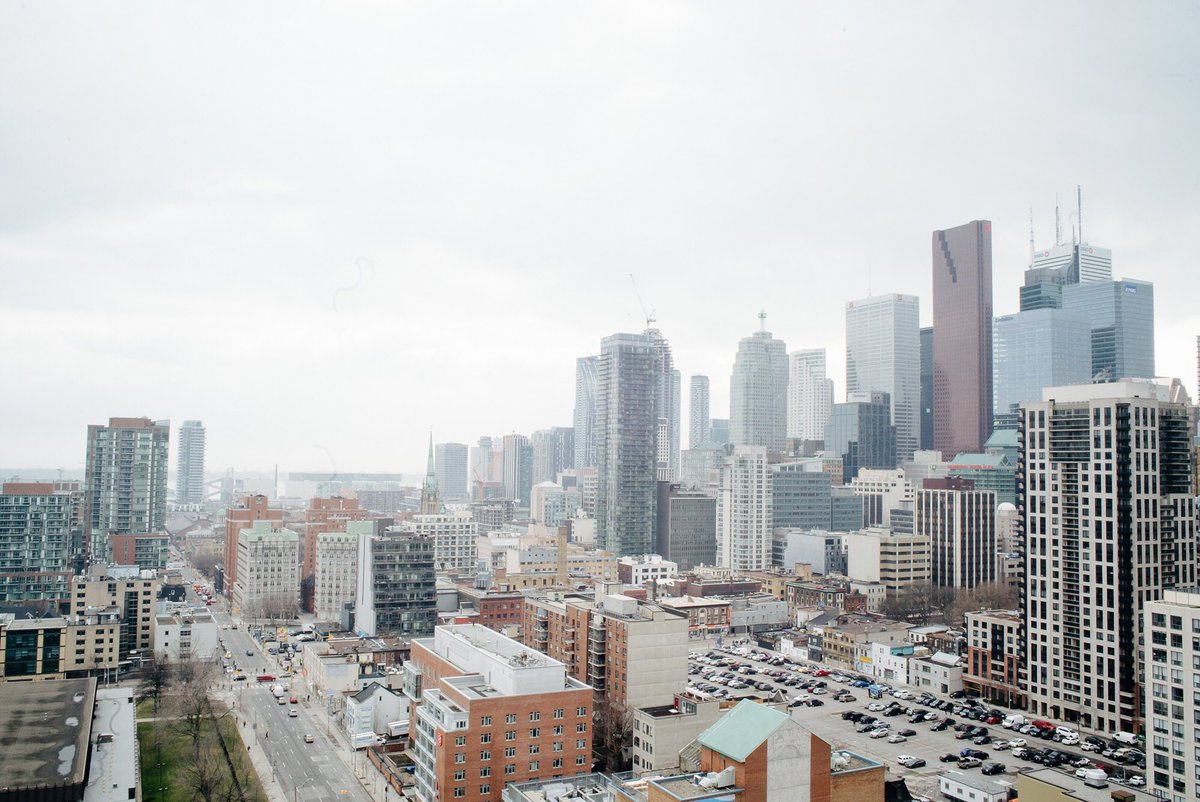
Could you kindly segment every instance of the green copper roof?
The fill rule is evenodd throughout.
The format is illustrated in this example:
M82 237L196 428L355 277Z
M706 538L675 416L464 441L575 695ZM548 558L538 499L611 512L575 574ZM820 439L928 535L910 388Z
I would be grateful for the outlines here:
M790 721L789 715L754 702L744 700L698 737L699 743L735 761L742 762L779 727Z

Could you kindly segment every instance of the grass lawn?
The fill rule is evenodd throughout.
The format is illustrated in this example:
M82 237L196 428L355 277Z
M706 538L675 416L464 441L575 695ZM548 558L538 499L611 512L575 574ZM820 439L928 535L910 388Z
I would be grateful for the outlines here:
M258 802L266 798L250 766L245 747L232 717L218 717L218 727L209 719L204 720L199 741L199 752L193 744L192 737L176 722L140 722L138 726L143 793L143 802L188 802L206 798L197 788L197 783L205 780L215 783L228 783L230 775L229 765L219 739L223 738L243 793L243 799Z
M137 719L150 718L156 716L154 699L146 698L139 701L136 706L136 715Z

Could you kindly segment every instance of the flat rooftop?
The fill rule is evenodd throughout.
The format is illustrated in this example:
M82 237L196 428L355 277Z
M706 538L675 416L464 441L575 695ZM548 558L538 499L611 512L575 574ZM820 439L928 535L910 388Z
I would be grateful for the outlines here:
M38 786L78 785L84 782L96 695L96 679L87 678L0 683L0 781L10 789Z
M883 766L879 762L847 750L836 750L831 755L831 773L835 775L867 769Z
M1043 783L1057 787L1067 796L1090 802L1112 802L1116 799L1136 800L1136 802L1145 802L1158 801L1158 797L1143 790L1121 785L1111 781L1104 787L1095 787L1085 784L1083 780L1049 768L1038 768L1019 771L1016 777L1018 794L1036 795L1031 787L1036 787L1036 783Z
M691 774L648 780L649 783L664 791L674 799L681 800L700 800L712 798L729 801L746 790L732 785L722 788L700 786L699 781L708 775L702 772L695 774Z

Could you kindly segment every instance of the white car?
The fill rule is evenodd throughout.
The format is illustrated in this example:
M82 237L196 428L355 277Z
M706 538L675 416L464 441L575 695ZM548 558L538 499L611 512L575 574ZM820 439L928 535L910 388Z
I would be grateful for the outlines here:
M1017 748L1026 746L1027 744L1026 740L1022 738L1015 738L1008 741L1008 746L1011 748Z
M886 709L885 705L876 702L872 702L867 705L867 709L872 712L877 712Z
M1006 741L1001 740L999 741L995 741L991 744L993 748L998 751L1002 751L1006 750L1010 748L1010 744Z
M890 735L887 739L889 743L902 743L907 741L906 737L897 733Z
M1062 737L1061 743L1066 746L1071 746L1080 744L1080 739L1074 735L1070 735Z
M887 729L876 729L871 731L869 735L870 738L875 739L889 737L889 733Z
M1145 779L1140 775L1130 775L1125 779L1125 784L1136 787L1140 787L1145 785Z
M1075 775L1077 778L1084 779L1090 776L1095 779L1107 779L1107 774L1100 770L1092 767L1081 767L1075 771ZM1096 772L1103 776L1097 777L1096 775Z

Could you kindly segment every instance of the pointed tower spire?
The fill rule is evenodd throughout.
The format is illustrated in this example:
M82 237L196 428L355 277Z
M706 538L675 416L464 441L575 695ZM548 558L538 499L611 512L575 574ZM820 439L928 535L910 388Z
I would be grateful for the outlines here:
M427 471L421 493L420 514L438 514L441 509L437 478L435 466L433 440L430 432L427 465Z

